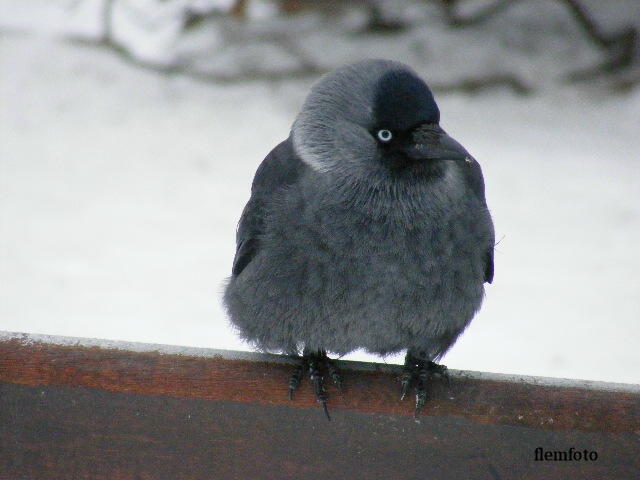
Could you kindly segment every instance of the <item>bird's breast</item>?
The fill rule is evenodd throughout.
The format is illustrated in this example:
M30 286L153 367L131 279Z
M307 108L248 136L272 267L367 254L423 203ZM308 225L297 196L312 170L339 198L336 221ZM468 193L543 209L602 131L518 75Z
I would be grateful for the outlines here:
M383 295L388 299L424 295L425 289L464 288L466 283L483 284L484 255L490 242L490 219L485 206L474 196L457 187L458 178L454 173L445 176L426 191L403 192L397 189L388 189L378 194L354 190L352 197L326 194L316 197L308 195L306 191L290 192L298 200L283 202L275 214L279 219L267 237L269 248L264 249L265 269L276 274L289 285L296 285L302 297L324 299L326 303L355 302L373 295Z

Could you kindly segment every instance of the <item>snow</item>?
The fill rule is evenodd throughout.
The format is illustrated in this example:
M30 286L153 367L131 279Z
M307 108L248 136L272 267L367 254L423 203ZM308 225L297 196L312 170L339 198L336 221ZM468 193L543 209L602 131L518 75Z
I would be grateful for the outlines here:
M220 295L233 258L235 226L248 195L252 176L266 152L286 136L311 80L216 85L199 82L180 75L162 75L133 66L107 50L31 35L4 35L1 44L0 123L0 330L222 349L251 350L237 338L220 305ZM478 158L485 172L488 200L497 226L496 281L488 289L484 308L444 360L448 367L520 374L640 383L640 275L640 200L640 137L640 90L616 96L591 88L572 89L556 87L524 99L501 90L479 96L450 95L437 97L443 113L443 126ZM347 358L369 360L376 358L357 351ZM433 52L446 45L445 38L431 48ZM386 362L401 362L401 357L389 357ZM418 69L430 79L427 66Z
M104 28L102 17L103 5L106 0L38 0L18 1L4 0L0 5L0 24L4 30L20 32L24 31L51 34L66 35L97 39L102 36Z

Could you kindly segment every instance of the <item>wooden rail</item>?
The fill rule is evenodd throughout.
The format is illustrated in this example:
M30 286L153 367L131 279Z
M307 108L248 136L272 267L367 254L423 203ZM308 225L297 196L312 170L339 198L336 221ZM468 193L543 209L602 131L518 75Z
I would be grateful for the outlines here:
M418 423L414 421L411 400L399 401L399 366L338 361L344 380L343 394L329 387L332 422L327 422L316 402L306 378L291 402L287 397L288 380L293 364L290 359L275 355L195 349L6 333L0 333L0 479L334 479L592 479L640 479L640 390L639 386L452 371L450 389L440 381L431 382L427 405ZM553 451L572 456L571 460L552 461ZM576 460L577 452L589 459Z

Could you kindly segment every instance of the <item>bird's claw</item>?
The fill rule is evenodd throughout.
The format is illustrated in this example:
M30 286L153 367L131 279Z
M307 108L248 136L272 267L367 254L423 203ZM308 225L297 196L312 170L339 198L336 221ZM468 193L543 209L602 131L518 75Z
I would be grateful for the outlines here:
M401 395L400 400L404 399L412 383L415 384L415 397L416 395L414 417L418 418L420 412L426 403L427 391L426 386L430 377L437 376L445 380L450 388L450 379L447 367L431 361L426 361L407 353L402 375L400 378L401 386Z
M303 361L297 365L293 373L290 378L289 383L288 397L291 401L293 398L293 393L299 385L303 375L304 371L304 361Z
M323 407L326 416L329 421L331 420L328 410L327 401L328 396L324 387L323 381L324 379L322 373L319 371L321 358L317 358L320 356L311 356L308 362L309 375L314 388L314 392L316 399Z
M405 364L402 375L400 379L401 383L401 393L400 400L403 400L408 392L413 376L411 368L410 368Z
M293 393L300 383L306 369L308 370L310 379L313 387L315 397L318 403L322 405L324 413L329 421L331 420L327 404L328 396L324 386L324 377L321 370L325 369L340 392L342 389L342 380L337 368L333 362L328 357L325 351L321 350L313 353L305 349L299 363L296 367L290 379L289 384L288 396L290 400L293 398Z
M420 382L416 388L416 398L414 414L414 418L417 419L421 410L424 406L426 402L426 390L423 384Z
M334 362L325 355L326 359L325 363L329 374L333 382L339 391L342 393L343 389L342 388L342 379L338 370Z
M438 364L429 360L427 367L431 374L438 376L442 379L446 381L448 389L451 387L450 377L448 369L445 365Z
M326 397L325 399L319 400L318 400L322 405L325 415L328 421L331 421L331 418L328 409Z

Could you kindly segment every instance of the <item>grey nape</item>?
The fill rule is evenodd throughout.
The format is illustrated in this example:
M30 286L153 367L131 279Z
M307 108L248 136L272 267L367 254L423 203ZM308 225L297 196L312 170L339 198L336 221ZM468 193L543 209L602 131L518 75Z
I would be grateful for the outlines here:
M432 374L446 375L446 371L435 363L453 344L481 306L485 284L493 279L494 228L485 199L482 171L476 160L440 127L440 112L430 90L411 68L399 63L385 60L367 60L330 72L314 85L292 127L289 137L270 152L258 169L237 230L237 251L224 299L228 314L242 336L260 349L290 353L305 350L300 364L309 369L318 401L326 406L326 393L322 379L322 368L328 368L326 351L341 355L359 348L381 355L407 350L402 386L403 396L411 384L416 384L416 415L424 403L426 378Z

